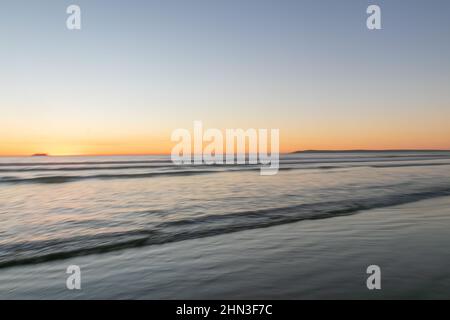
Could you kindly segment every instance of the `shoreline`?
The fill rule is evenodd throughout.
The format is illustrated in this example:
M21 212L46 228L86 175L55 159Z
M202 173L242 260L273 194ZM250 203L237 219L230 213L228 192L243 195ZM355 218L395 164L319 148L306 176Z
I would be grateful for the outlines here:
M247 230L234 233L134 249L126 249L118 252L78 257L60 261L6 269L0 275L0 298L7 299L79 299L261 299L326 299L433 298L442 299L450 297L450 271L446 269L450 261L450 255L442 244L450 242L450 236L447 231L450 226L450 196L396 206L365 211L351 216L343 216L320 220L309 220L261 229ZM382 272L382 291L370 291L365 287L366 267L372 264L380 265ZM82 288L79 292L65 289L66 267L73 264L80 265L82 272Z

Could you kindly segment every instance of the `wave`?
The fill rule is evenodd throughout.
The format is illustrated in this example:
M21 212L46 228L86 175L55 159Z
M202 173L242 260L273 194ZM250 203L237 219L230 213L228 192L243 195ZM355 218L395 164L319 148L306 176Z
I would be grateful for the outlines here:
M82 180L97 179L101 180L118 179L134 179L167 176L186 176L206 174L217 173L243 171L259 171L262 165L200 165L196 166L174 166L169 168L178 170L156 172L136 173L105 174L83 175L58 175L30 177L6 176L0 177L0 183L11 184L33 183L42 184L52 184L73 182ZM305 167L283 166L278 169L279 171L300 170L325 170L368 167L375 168L415 167L434 166L449 166L450 163L407 163L403 164L389 164L357 165L326 165ZM126 167L125 169L137 169L140 167ZM190 168L193 170L180 170L180 169ZM203 168L210 168L213 170L206 170ZM161 166L165 168L170 167Z
M59 176L46 176L26 178L12 177L4 177L0 178L0 183L32 183L51 184L72 182L81 180L94 179L129 179L144 178L164 176L184 176L204 174L219 172L215 170L207 170L197 171L189 170L187 171L178 171L158 172L146 173L132 174L128 173L122 174L105 174L82 176L71 176L67 175Z
M160 163L171 163L171 159L148 159L144 160L140 160L118 161L85 161L55 162L56 161L50 162L0 162L0 167L11 166L49 166L64 165L68 166L73 165L95 165L128 164L137 164Z
M158 169L165 168L169 169L178 168L197 168L220 167L243 167L256 166L254 165L222 164L213 164L191 165L175 165L171 163L167 165L146 165L124 166L102 166L80 167L68 167L46 168L35 167L29 168L22 168L18 169L16 168L0 169L0 172L46 172L85 171L112 170L123 170L146 169Z
M288 163L302 163L307 164L330 163L357 162L374 162L397 161L443 160L450 159L450 152L445 154L429 154L393 155L367 156L352 155L340 156L339 158L327 157L295 157L295 154L288 157L280 154L280 161ZM81 166L85 166L89 165L95 168L105 165L119 165L160 164L164 163L170 166L173 164L170 158L164 159L127 160L82 161L50 161L46 162L42 161L30 162L0 162L0 167L28 167L51 166ZM4 169L7 170L14 170L12 169Z
M363 210L368 210L404 204L437 197L450 196L450 186L441 186L428 191L418 191L405 194L396 194L376 197L302 204L264 209L237 212L220 215L208 215L194 218L163 222L155 225L150 229L132 230L120 233L110 233L91 236L54 240L27 242L0 246L0 268L6 268L14 266L34 264L86 255L103 253L130 248L169 243L224 234L246 230L261 228L307 220L323 219L354 214Z
M404 167L412 167L431 166L445 166L450 165L450 163L416 163L418 164L411 163L407 163L405 164L383 164L371 165L371 167L376 168L385 168Z

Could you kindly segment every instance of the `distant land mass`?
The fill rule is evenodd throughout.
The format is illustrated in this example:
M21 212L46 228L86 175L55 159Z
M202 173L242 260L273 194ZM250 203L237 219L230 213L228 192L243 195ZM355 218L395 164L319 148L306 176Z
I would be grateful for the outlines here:
M358 153L369 153L390 152L450 152L450 150L440 149L396 149L376 150L354 149L356 150L303 150L291 152L295 154L298 153Z
M37 154L33 154L32 157L45 157L49 155L45 153L35 153Z

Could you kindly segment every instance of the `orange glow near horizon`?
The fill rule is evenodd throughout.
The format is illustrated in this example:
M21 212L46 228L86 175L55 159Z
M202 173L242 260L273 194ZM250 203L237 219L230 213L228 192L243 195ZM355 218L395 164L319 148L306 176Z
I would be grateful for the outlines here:
M49 122L41 128L31 121L11 122L0 128L0 156L28 156L39 153L57 156L74 155L154 155L169 154L177 142L170 141L173 128L185 128L193 134L193 125L191 121L165 120L146 124L143 117L142 123L106 122L75 123L69 120L65 122ZM280 153L287 153L304 150L366 150L433 149L446 150L450 149L450 129L445 116L439 119L423 117L420 121L401 122L390 119L376 119L368 118L358 122L347 119L340 121L333 121L323 118L317 119L281 121L273 120L254 121L235 119L224 121L205 121L203 129L214 128L268 128L280 128Z
M53 156L81 156L96 155L100 156L117 155L165 155L170 154L172 149L177 143L169 140L171 139L153 139L146 143L140 139L135 142L131 140L118 143L36 143L24 144L16 143L4 145L0 143L0 156L29 156L34 154L43 153ZM305 136L303 139L295 136L289 138L281 136L280 141L280 153L289 153L304 150L395 150L406 149L449 150L450 146L444 138L438 140L433 142L429 142L424 138L420 139L418 138L409 143L400 137L393 138L365 139L360 138L346 141L338 136L330 139L322 140L318 137L311 137Z

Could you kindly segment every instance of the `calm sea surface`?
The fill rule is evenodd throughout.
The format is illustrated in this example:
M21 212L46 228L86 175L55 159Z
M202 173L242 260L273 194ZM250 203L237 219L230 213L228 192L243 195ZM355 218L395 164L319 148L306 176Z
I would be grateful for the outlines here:
M450 237L448 232L450 215L450 152L355 152L351 153L307 153L282 156L279 173L274 176L260 176L258 166L175 166L165 156L63 157L0 157L0 297L9 298L316 298L364 297L427 298L450 298ZM386 276L382 290L375 294L365 287L366 267L371 264L379 264ZM83 289L75 293L65 288L65 268L70 264L81 265L83 273Z

